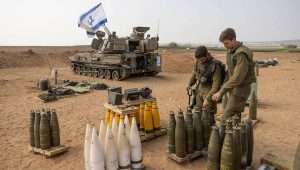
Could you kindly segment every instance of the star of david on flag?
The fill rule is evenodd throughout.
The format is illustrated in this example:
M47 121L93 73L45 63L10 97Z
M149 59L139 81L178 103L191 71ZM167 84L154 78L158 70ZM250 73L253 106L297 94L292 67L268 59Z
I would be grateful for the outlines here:
M107 19L101 2L95 6L80 16L78 24L78 26L86 30L88 35L92 35L95 34L96 31L107 22Z

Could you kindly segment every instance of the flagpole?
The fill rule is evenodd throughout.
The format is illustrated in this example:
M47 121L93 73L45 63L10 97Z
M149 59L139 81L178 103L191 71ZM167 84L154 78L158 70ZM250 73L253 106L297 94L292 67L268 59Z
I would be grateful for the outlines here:
M105 24L103 25L104 29L104 31L105 31L107 35L108 33L108 36L112 34L111 33L107 26Z

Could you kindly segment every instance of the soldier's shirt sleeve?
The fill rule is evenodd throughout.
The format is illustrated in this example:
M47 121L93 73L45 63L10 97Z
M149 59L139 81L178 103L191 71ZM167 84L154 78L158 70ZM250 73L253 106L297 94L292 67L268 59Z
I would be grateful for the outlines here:
M215 71L213 75L213 81L211 90L209 91L206 97L207 100L211 100L212 95L214 94L220 89L221 85L221 81L222 77L221 70L220 66L217 63Z
M235 68L233 72L233 75L229 77L228 81L225 82L222 87L220 91L221 94L223 94L228 91L240 85L244 81L248 71L249 62L246 55L247 54L241 53L236 56L236 64Z
M192 75L189 82L189 86L191 86L196 83L196 62L193 67Z

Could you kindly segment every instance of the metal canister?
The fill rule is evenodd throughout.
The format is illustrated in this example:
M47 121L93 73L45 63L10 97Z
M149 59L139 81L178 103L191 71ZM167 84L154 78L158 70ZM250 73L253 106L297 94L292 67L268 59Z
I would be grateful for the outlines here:
M211 126L210 122L211 122L209 118L211 116L207 115L210 113L206 111L203 111L202 114L201 120L203 124L203 133L204 143L204 147L207 148L208 146L210 136L211 130Z
M234 146L233 148L234 154L234 161L236 166L235 168L236 170L240 170L241 168L241 142L240 131L240 127L233 127L233 142Z
M51 134L50 132L51 136L51 140L52 146L59 146L60 144L60 133L59 124L57 116L56 111L53 109L51 113L50 126Z
M194 136L193 121L192 115L191 113L187 113L185 117L185 123L187 138L187 153L190 154L194 152Z
M241 165L243 168L247 166L247 162L246 155L248 146L247 145L247 139L246 126L243 120L242 123L240 125L241 145Z
M139 111L139 116L140 124L139 122L140 128L142 131L144 128L144 104L140 104Z
M251 95L249 106L249 118L252 120L256 120L257 118L257 97L255 92L254 91Z
M203 130L201 118L199 117L199 113L195 112L193 112L193 121L194 137L194 149L198 151L201 151L202 150L204 146L203 135Z
M40 128L40 145L41 149L48 149L50 146L51 137L50 136L50 127L49 122L47 116L47 115L44 111L41 115Z
M33 147L35 147L34 136L34 127L35 117L35 113L32 109L30 113L30 118L29 131L30 141L30 145Z
M34 141L35 147L40 148L40 120L41 118L40 111L36 111L35 113L34 128Z
M51 132L52 134L51 125L50 127L51 121L50 123L51 119L51 111L48 107L46 110L44 110L46 114L48 122L49 122L50 134L50 146L54 145L52 143L52 141L51 136L52 138Z
M251 166L252 162L253 151L254 137L253 133L252 120L248 119L246 120L246 124L247 140L247 166Z
M152 109L152 104L151 102L147 102L145 103L144 114L144 131L147 133L149 133L153 132L154 129L153 124Z
M175 116L174 112L170 112L169 116L168 131L168 149L169 153L175 153L175 133L176 123Z
M186 156L186 130L185 126L183 113L180 110L177 116L175 132L175 152L177 157L181 157L182 158Z
M233 138L232 131L228 130L227 129L226 133L222 149L221 154L220 170L235 170L234 156L233 149Z
M221 147L221 143L219 134L219 130L215 125L214 127L213 125L208 147L207 165L207 169L210 170L218 170L220 169L220 165Z

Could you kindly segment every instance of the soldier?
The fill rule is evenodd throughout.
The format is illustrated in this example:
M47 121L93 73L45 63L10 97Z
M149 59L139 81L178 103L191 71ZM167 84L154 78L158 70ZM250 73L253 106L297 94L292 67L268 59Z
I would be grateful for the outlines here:
M228 71L227 72L228 79L222 86L220 90L212 97L214 101L219 101L226 92L229 92L229 97L223 113L222 120L223 123L229 118L235 115L241 116L241 114L244 110L245 104L250 92L251 86L250 88L251 83L256 81L256 78L254 70L255 65L253 61L253 55L251 50L245 46L240 42L236 40L236 34L233 28L227 28L220 34L219 41L223 43L225 48L227 49L227 54L226 58Z
M189 107L195 109L193 110L201 112L203 110L207 111L213 119L215 114L217 110L217 106L216 102L212 101L212 95L217 92L220 88L222 84L222 63L219 61L214 59L211 55L207 50L206 46L201 46L196 49L195 54L196 61L194 65L194 69L188 87L190 90L192 86L193 91L194 99Z

